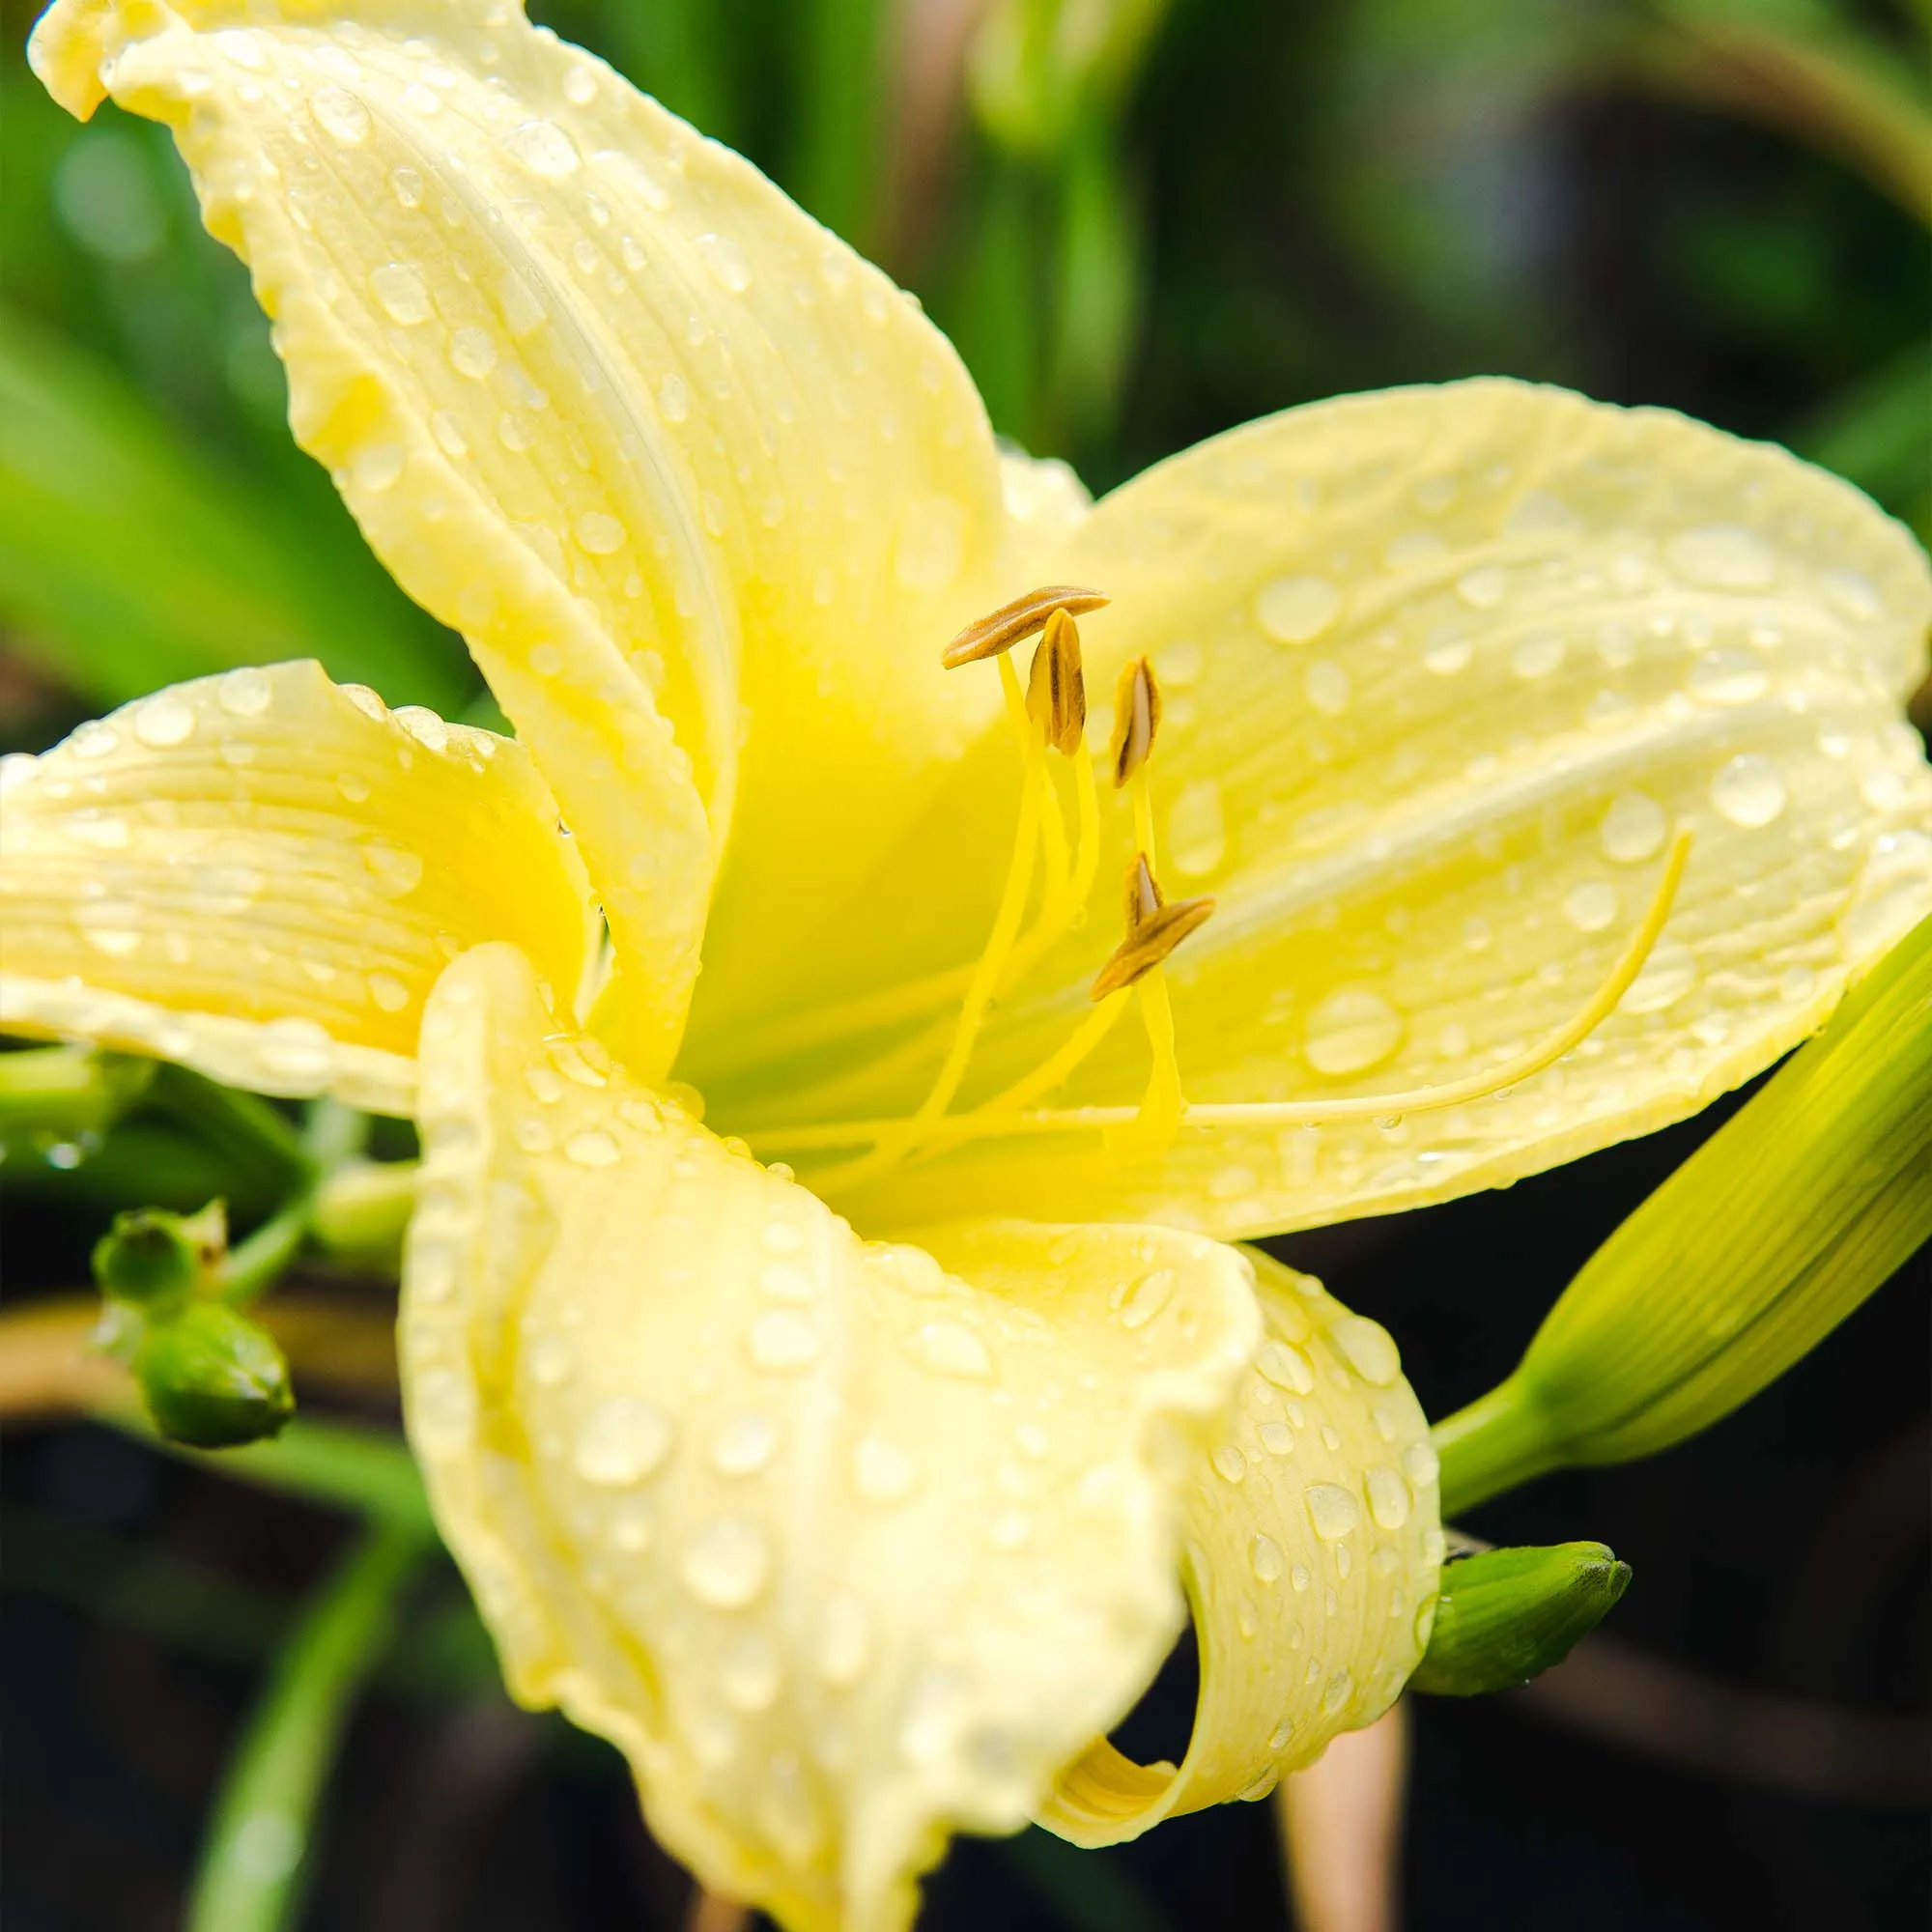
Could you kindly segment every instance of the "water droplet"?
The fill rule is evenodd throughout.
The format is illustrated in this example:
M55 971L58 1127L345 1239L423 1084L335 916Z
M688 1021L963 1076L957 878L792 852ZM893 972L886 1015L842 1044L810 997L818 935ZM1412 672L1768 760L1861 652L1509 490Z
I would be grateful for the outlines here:
M803 1368L816 1357L821 1343L817 1326L810 1317L796 1309L783 1308L765 1311L755 1319L750 1330L747 1345L751 1359L758 1368L776 1372L787 1372Z
M532 1341L527 1349L526 1358L531 1376L539 1386L554 1389L569 1378L573 1365L572 1351L568 1343L557 1335L542 1335Z
M1403 1470L1410 1484L1417 1489L1427 1488L1436 1482L1439 1472L1439 1457L1428 1438L1419 1438L1407 1445L1402 1453Z
M1348 1702L1353 1689L1351 1673L1346 1667L1333 1672L1323 1690L1322 1705L1325 1715L1332 1716L1339 1714Z
M271 701L272 693L270 680L263 671L252 667L242 667L227 672L219 679L216 689L217 700L221 708L233 715L246 717L258 716L267 711Z
M576 171L581 163L579 151L564 130L546 119L532 119L519 125L503 137L503 146L531 173L545 180L561 179Z
M908 1455L896 1445L877 1435L867 1435L855 1444L852 1463L853 1483L861 1495L868 1501L883 1503L896 1501L911 1492L917 1481L917 1468Z
M1366 1472L1365 1483L1371 1515L1378 1526L1392 1531L1400 1528L1408 1520L1412 1501L1407 1487L1399 1471L1385 1465L1374 1465Z
M596 555L611 554L622 549L626 540L626 530L617 518L603 512L586 512L576 519L574 532L579 545L587 552Z
M1691 694L1705 702L1721 705L1733 705L1750 702L1763 695L1769 686L1768 674L1757 658L1739 651L1719 648L1703 654L1692 664L1687 683Z
M1138 1329L1153 1320L1170 1303L1176 1285L1174 1269L1162 1267L1151 1270L1117 1290L1113 1298L1123 1326L1129 1329Z
M1662 807L1646 793L1631 789L1617 794L1612 800L1600 826L1600 840L1606 859L1619 864L1635 864L1650 858L1662 846L1669 824Z
M719 1473L735 1477L756 1473L768 1464L777 1447L778 1430L771 1418L755 1411L733 1415L721 1425L711 1444L710 1461Z
M742 1607L754 1600L766 1584L771 1561L768 1540L760 1526L738 1517L722 1517L699 1528L686 1545L679 1566L679 1575L690 1595L709 1606L724 1608Z
M356 451L349 467L350 483L354 488L373 494L379 494L392 487L402 476L406 464L406 453L400 445L386 441L364 445Z
M564 98L574 105L582 106L588 105L595 98L597 89L594 76L588 68L582 66L573 66L564 77L561 88Z
M1230 1484L1238 1484L1243 1481L1247 1470L1246 1459L1238 1447L1231 1442L1223 1442L1215 1448L1210 1458L1211 1464L1219 1475Z
M370 287L379 305L393 322L405 327L422 324L431 318L433 307L426 282L419 269L412 263L390 262L371 270L369 277Z
M909 1350L922 1365L935 1373L962 1378L985 1378L993 1375L993 1362L985 1344L980 1336L960 1322L945 1320L923 1323L910 1338Z
M1284 1572L1285 1560L1279 1545L1268 1535L1258 1533L1252 1539L1249 1549L1250 1565L1256 1577L1264 1583L1271 1584L1280 1578Z
M97 761L112 754L120 748L120 735L102 721L89 721L76 728L67 741L67 746L75 758L86 761Z
M1390 541L1383 550L1383 562L1389 569L1400 571L1434 561L1446 554L1448 546L1440 534L1432 530L1418 529L1402 533Z
M1344 988L1326 996L1309 1012L1303 1052L1311 1066L1324 1075L1337 1076L1362 1071L1386 1061L1395 1051L1404 1035L1404 1020L1381 995L1368 988Z
M1307 1566L1296 1561L1291 1568L1290 1578L1293 1589L1298 1593L1308 1591L1312 1580L1311 1574Z
M1709 790L1710 802L1722 817L1741 828L1757 828L1770 824L1781 814L1788 797L1784 781L1773 761L1762 754L1747 753L1730 758L1713 778Z
M1278 641L1296 644L1310 641L1328 629L1340 613L1343 599L1335 586L1322 579L1305 576L1276 578L1262 588L1255 599L1255 615L1263 631Z
M1490 610L1499 607L1508 595L1509 574L1501 565L1482 565L1465 572L1457 583L1458 595L1473 609Z
M1414 1634L1416 1644L1426 1651L1433 1633L1438 1599L1432 1595L1417 1610L1414 1622Z
M1577 512L1565 501L1551 493L1540 490L1530 490L1514 505L1503 525L1503 532L1511 537L1566 532L1577 528L1580 521Z
M372 841L361 848L363 863L372 876L376 888L384 897L399 898L415 890L423 876L424 865L420 854L379 841Z
M658 399L660 411L668 421L674 423L685 421L690 412L690 399L688 386L680 376L674 373L668 373L659 384Z
M407 210L414 210L420 207L423 199L423 184L421 174L414 168L399 165L392 170L389 177L390 186L400 206Z
M488 376L496 366L498 358L497 346L491 335L481 327L464 327L455 330L451 338L448 352L450 363L457 373L471 380L480 380Z
M1605 881L1592 881L1577 885L1567 895L1563 902L1564 915L1577 930L1588 933L1603 930L1615 923L1619 909L1619 896L1616 887Z
M1391 1386L1401 1375L1401 1359L1395 1343L1383 1326L1365 1317L1347 1315L1338 1319L1329 1329L1329 1338L1357 1376L1374 1387Z
M1472 644L1465 635L1452 627L1443 626L1431 632L1425 641L1423 660L1426 668L1438 676L1449 676L1459 673L1468 666L1472 657Z
M1350 1491L1331 1483L1310 1485L1305 1492L1306 1506L1316 1534L1324 1541L1336 1541L1349 1535L1359 1524L1360 1506L1356 1497Z
M1665 545L1667 558L1677 571L1690 582L1711 587L1731 589L1757 588L1771 583L1776 572L1776 558L1764 540L1749 530L1729 525L1713 525L1679 533Z
M1340 716L1348 709L1351 695L1351 684L1348 673L1340 665L1328 660L1321 660L1309 666L1303 679L1305 696L1315 710L1328 717Z
M1517 676L1527 681L1549 675L1561 666L1566 653L1565 639L1559 633L1540 630L1523 637L1513 649L1510 660L1511 668Z
M277 1080L303 1084L318 1083L327 1078L334 1066L334 1041L319 1023L301 1018L283 1018L264 1024L258 1038L258 1059L263 1069Z
M1863 621L1871 621L1882 614L1883 607L1877 592L1867 579L1856 572L1840 569L1828 569L1818 572L1818 582L1832 602L1845 614Z
M1656 947L1634 983L1619 1004L1622 1010L1638 1014L1663 1010L1690 992L1696 983L1699 970L1690 949L1681 942L1667 941Z
M584 1419L579 1430L573 1463L582 1479L601 1486L619 1487L638 1482L661 1466L672 1449L673 1426L664 1412L648 1402L628 1398L615 1398L600 1403Z
M1313 1364L1303 1350L1277 1338L1270 1338L1263 1343L1255 1355L1254 1366L1264 1378L1276 1386L1297 1394L1307 1394L1313 1391L1316 1381Z
M779 1654L769 1638L759 1632L745 1632L727 1646L720 1666L720 1689L726 1702L741 1713L753 1714L767 1710L775 1702L782 1683L782 1670Z
M110 957L125 957L136 951L141 942L138 910L131 901L118 898L101 898L82 902L76 911L75 920L87 941L98 951Z
M1287 1424L1278 1420L1269 1420L1259 1425L1258 1435L1263 1445L1272 1456L1285 1457L1293 1452L1294 1441L1293 1432Z
M1169 852L1176 870L1190 877L1208 873L1222 863L1226 850L1226 828L1220 784L1210 777L1189 781L1176 796L1168 816Z
M357 98L340 86L328 85L318 90L310 101L310 113L323 130L344 146L355 147L366 141L371 130L371 118L367 109Z
M765 1294L781 1301L804 1302L813 1299L815 1290L811 1276L801 1266L789 1262L774 1261L765 1264L759 1271L758 1285ZM765 1246L781 1250L795 1250L799 1244L797 1233L788 1223L775 1222L767 1225L764 1235Z
M469 446L461 423L454 413L445 410L438 410L430 418L431 433L438 445L447 457L460 458L469 454Z
M859 1680L871 1654L871 1618L864 1603L856 1597L836 1594L827 1600L822 1616L817 1658L820 1674L834 1688L848 1688Z
M728 292L742 294L751 287L752 271L743 247L729 236L707 232L696 237L694 244L715 279Z
M175 693L165 692L143 703L133 717L133 734L142 744L155 749L170 748L186 740L194 730L196 719L193 708Z
M367 983L371 999L378 1009L385 1012L394 1013L402 1010L410 1004L410 990L406 983L394 975L376 970L368 975Z

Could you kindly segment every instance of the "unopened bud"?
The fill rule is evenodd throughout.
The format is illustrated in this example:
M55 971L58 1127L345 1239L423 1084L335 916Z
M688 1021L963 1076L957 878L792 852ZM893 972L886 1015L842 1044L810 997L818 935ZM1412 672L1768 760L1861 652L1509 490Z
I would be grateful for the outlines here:
M168 1439L203 1449L232 1447L277 1435L293 1414L295 1406L286 1360L276 1343L259 1326L223 1303L203 1300L149 1327L136 1361L136 1374L156 1428Z
M225 1250L225 1214L218 1201L190 1217L150 1208L120 1213L93 1250L92 1266L96 1282L104 1296L139 1303L158 1315L188 1300L211 1274Z
M1110 756L1115 788L1122 788L1149 760L1159 726L1162 708L1158 687L1147 658L1137 658L1124 666L1117 685Z
M1470 1696L1520 1686L1560 1662L1615 1605L1631 1581L1632 1570L1601 1543L1578 1542L1557 1546L1498 1548L1450 1563L1444 1570L1426 1654L1409 1680L1411 1690L1436 1694Z
M1556 1303L1517 1369L1499 1387L1436 1427L1444 1511L1460 1512L1550 1468L1620 1463L1658 1452L1711 1426L1781 1375L1932 1238L1932 918L1916 926L1848 997L1824 1032L1805 1046L1608 1237Z

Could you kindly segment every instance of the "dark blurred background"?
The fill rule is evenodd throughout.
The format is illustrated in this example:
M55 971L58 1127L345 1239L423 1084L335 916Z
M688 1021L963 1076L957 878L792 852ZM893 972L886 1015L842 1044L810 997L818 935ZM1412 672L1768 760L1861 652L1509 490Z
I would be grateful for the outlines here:
M1104 489L1151 460L1247 417L1333 392L1500 370L1618 400L1666 404L1835 467L1920 532L1932 527L1932 113L1926 0L556 0L532 10L736 146L919 292L969 359L1000 429ZM1918 1928L1932 1906L1932 1422L1926 1403L1928 1256L1923 1255L1810 1359L1709 1436L1643 1466L1548 1481L1471 1520L1491 1540L1605 1539L1637 1573L1596 1653L1530 1691L1469 1704L1418 1699L1404 1885L1410 1927ZM21 57L33 8L0 0L0 750L39 749L82 717L166 681L236 663L311 654L391 697L458 711L476 695L462 649L395 593L283 423L282 382L240 268L203 234L166 137L109 109L83 130L42 96ZM267 1657L344 1539L340 1520L171 1462L102 1427L71 1425L12 1434L0 1466L0 1912L9 1932L140 1932L177 1925L210 1795ZM505 1704L451 1572L426 1577L354 1723L325 1811L310 1932L484 1932L679 1925L686 1883L645 1838L613 1752ZM1425 1407L1440 1415L1493 1383L1593 1244L1714 1125L1716 1116L1492 1196L1278 1244L1395 1332ZM1039 1835L959 1847L931 1887L926 1925L1134 1932L1287 1922L1268 1806L1182 1820L1122 1851L1083 1858ZM111 1151L61 1141L8 1161L0 1250L9 1302L86 1282L88 1246L127 1194ZM1183 1734L1189 1690L1179 1659L1137 1721L1171 1739Z

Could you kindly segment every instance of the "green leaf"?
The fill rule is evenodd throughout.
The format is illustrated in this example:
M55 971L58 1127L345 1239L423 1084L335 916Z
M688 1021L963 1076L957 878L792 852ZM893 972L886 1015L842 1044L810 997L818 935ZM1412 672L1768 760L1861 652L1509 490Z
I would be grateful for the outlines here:
M1496 1548L1454 1562L1445 1568L1426 1655L1409 1681L1409 1689L1435 1694L1469 1696L1520 1686L1558 1662L1605 1617L1625 1593L1633 1572L1603 1544L1580 1542L1552 1547Z
M203 455L108 369L0 308L0 611L18 649L103 709L167 683L242 664L317 657L337 679L373 684L392 702L422 701L446 712L460 705L474 682L456 644L404 600L358 543L345 543Z

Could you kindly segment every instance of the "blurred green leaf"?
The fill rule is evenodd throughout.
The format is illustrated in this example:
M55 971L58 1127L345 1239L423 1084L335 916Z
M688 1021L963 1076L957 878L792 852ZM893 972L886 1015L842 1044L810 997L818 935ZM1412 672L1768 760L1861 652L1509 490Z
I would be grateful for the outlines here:
M391 700L456 709L473 682L457 645L400 596L368 554L339 544L189 445L137 392L84 354L52 341L17 315L0 309L0 611L19 650L94 704L110 706L166 683L242 664L316 656L340 679L371 683Z

